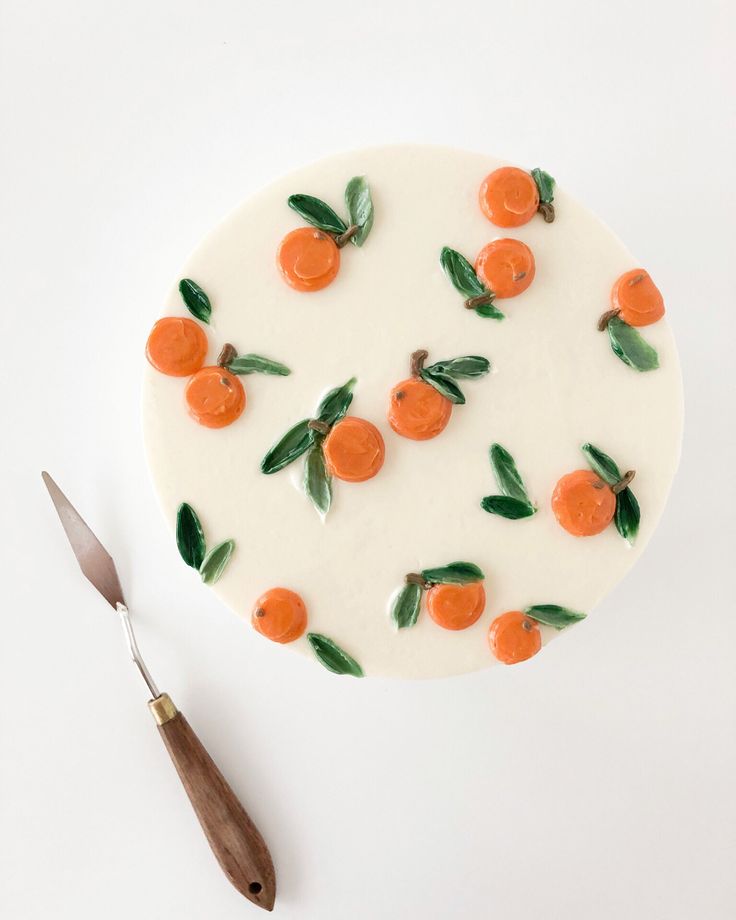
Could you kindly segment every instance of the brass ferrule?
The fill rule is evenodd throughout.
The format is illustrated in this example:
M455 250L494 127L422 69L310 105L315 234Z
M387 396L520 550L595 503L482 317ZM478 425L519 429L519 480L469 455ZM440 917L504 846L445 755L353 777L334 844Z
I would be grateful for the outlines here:
M167 693L161 693L158 697L149 701L148 706L157 724L160 725L167 723L177 715L178 711L175 705Z

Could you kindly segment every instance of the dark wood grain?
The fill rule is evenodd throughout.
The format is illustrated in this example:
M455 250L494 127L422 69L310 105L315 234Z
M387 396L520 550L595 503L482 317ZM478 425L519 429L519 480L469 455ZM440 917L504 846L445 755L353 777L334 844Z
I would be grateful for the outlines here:
M273 908L276 889L274 868L269 851L260 833L182 714L178 713L158 728L210 845L221 867L235 888L253 903L269 911Z

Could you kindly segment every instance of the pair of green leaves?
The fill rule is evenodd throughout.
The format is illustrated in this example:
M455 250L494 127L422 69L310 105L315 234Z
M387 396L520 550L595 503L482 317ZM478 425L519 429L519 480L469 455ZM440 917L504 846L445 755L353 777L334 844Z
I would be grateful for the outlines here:
M192 315L205 324L209 324L212 311L211 303L208 296L205 292L197 283L190 279L185 278L180 280L179 285L179 291L186 306Z
M640 521L640 508L638 502L630 488L626 487L616 494L616 506L614 520L616 528L621 536L632 546L638 533ZM586 442L581 448L593 472L611 487L617 485L623 478L619 468L612 458L591 444Z
M313 633L307 633L307 639L317 658L323 666L332 672L341 675L349 675L355 677L364 677L363 670L356 660L342 649L331 639L321 634Z
M514 460L508 451L499 444L493 443L489 452L490 463L502 495L485 496L481 501L481 507L486 511L513 520L530 517L535 513L536 509L530 501L525 487Z
M587 614L578 612L562 606L551 604L543 604L526 607L523 611L525 615L539 623L553 627L559 630L564 628L585 618Z
M469 261L461 254L455 250L445 246L440 253L440 264L444 273L459 293L468 300L480 297L487 297L489 302L479 304L473 308L476 314L484 318L503 319L504 315L493 303L493 293L481 282Z
M477 379L489 373L491 366L487 358L477 356L465 356L448 360L440 361L422 369L419 376L451 402L458 405L465 404L465 396L456 382L459 379Z
M622 320L618 316L614 316L609 319L606 327L613 352L627 365L641 372L653 370L659 368L659 361L657 352L642 336L636 329Z
M220 578L233 552L235 544L232 539L220 543L207 552L205 539L202 526L198 516L192 507L187 503L182 503L177 510L176 535L177 545L181 556L186 564L198 570L205 584L212 585Z
M422 593L425 588L440 584L449 584L464 585L483 580L484 574L476 564L465 562L456 562L440 567L424 569L419 574L425 585L422 585L408 580L397 593L391 605L390 614L391 619L397 629L401 629L413 626L417 621L420 612Z
M345 190L345 203L349 216L350 225L359 228L349 239L358 248L363 245L373 225L374 211L370 190L364 177L356 176L349 181ZM310 224L323 231L340 236L348 231L349 225L325 202L313 196L304 194L296 194L289 197L287 204Z
M328 512L331 504L332 494L331 478L326 468L322 447L325 435L309 427L312 419L304 419L292 427L267 453L261 462L261 471L268 475L279 471L306 453L303 485L305 493L323 518ZM314 420L331 428L346 415L353 398L353 391L357 378L352 378L343 385L330 390L320 403Z

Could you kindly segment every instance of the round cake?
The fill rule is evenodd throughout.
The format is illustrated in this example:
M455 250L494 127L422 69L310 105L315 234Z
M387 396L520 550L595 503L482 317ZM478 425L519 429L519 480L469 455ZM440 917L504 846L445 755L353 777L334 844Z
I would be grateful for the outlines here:
M209 234L183 267L148 338L143 425L151 473L181 558L242 618L251 642L299 650L337 674L357 676L438 677L532 659L547 642L581 622L639 557L661 515L678 462L682 419L681 379L676 347L664 315L666 302L648 271L595 216L567 195L543 169L512 166L485 155L435 147L401 145L360 150L325 159L283 178L242 205Z

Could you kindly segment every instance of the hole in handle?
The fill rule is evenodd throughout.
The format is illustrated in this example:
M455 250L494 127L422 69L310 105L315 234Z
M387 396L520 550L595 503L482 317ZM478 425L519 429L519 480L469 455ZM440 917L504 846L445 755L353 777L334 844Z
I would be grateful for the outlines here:
M248 887L249 892L253 894L258 894L262 891L262 887L261 883L257 882L251 882Z

